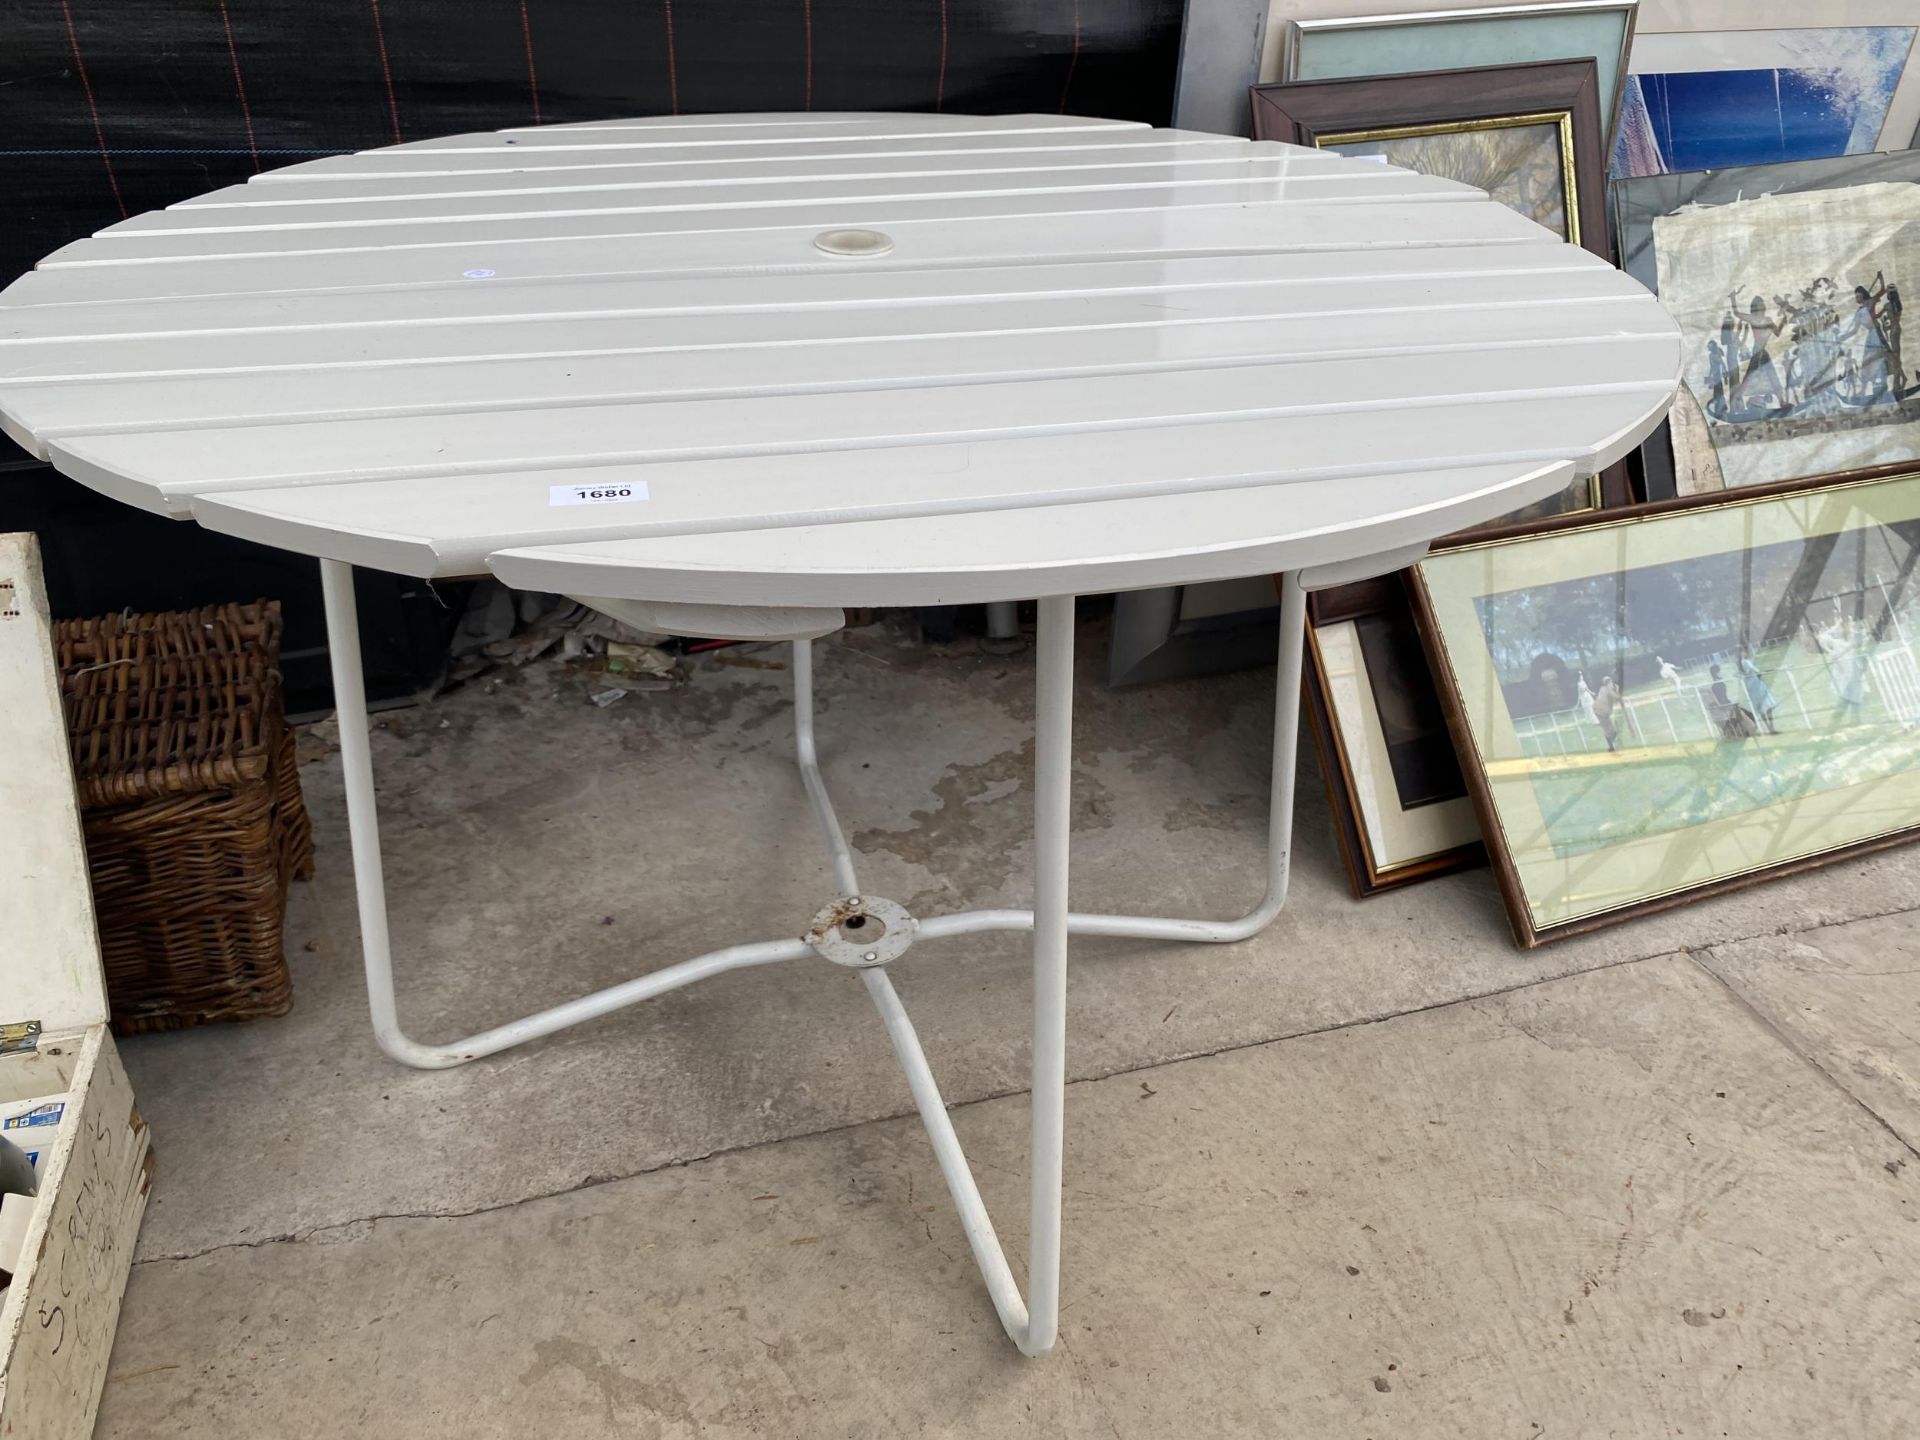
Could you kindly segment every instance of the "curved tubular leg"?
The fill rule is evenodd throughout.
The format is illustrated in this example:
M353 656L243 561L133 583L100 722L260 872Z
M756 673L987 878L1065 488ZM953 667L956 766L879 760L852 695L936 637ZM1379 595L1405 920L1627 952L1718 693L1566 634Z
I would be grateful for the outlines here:
M829 851L834 876L842 897L859 893L851 852L838 821L819 767L814 728L813 652L811 639L792 643L793 702L796 754L804 786Z
M417 1068L447 1068L496 1052L725 971L804 957L815 953L803 941L790 940L741 945L720 949L447 1044L426 1044L410 1039L398 1025L365 698L351 565L323 559L321 569L364 962L372 1021L379 1046L393 1059Z
M1214 921L1073 912L1067 916L1068 933L1196 942L1229 943L1245 940L1267 927L1284 907L1288 890L1305 623L1305 600L1293 574L1282 577L1272 761L1272 788L1268 832L1268 876L1265 896L1257 907L1236 921ZM988 931L1027 930L1035 925L1033 912L1006 909L957 912L921 920L921 939Z

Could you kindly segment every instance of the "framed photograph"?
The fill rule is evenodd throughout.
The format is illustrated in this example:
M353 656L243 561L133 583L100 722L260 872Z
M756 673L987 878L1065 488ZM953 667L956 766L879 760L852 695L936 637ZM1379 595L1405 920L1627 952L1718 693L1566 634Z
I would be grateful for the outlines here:
M1637 0L1553 0L1549 3L1486 6L1407 13L1287 20L1271 13L1262 80L1290 82L1469 68L1591 57L1597 65L1603 154L1610 151L1633 36Z
M1643 0L1632 47L1611 167L1616 177L1815 159L1907 148L1920 124L1920 67L1912 64L1920 15L1912 0L1846 0L1812 9L1797 0Z
M1920 470L1895 475L1674 501L1621 518L1589 520L1437 550L1411 572L1414 608L1517 939L1527 946L1625 920L1695 898L1920 836Z
M1309 618L1306 699L1311 729L1326 781L1342 855L1355 896L1360 898L1483 862L1478 823L1424 656L1406 592L1396 576L1314 596L1334 601Z
M1641 450L1647 498L1657 500L1788 480L1828 478L1920 459L1920 383L1904 347L1902 294L1920 282L1920 152L1904 152L1630 178L1613 187L1623 268L1657 292L1683 333L1683 383L1666 427Z

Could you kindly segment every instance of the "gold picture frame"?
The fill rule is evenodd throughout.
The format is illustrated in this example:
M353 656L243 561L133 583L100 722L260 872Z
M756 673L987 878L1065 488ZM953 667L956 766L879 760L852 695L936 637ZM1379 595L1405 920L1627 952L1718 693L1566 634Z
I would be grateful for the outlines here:
M1365 128L1352 131L1315 132L1313 144L1324 149L1345 145L1378 143L1551 124L1557 130L1562 192L1566 199L1566 239L1575 245L1583 244L1578 203L1578 169L1575 157L1574 115L1571 108L1440 123L1434 122Z

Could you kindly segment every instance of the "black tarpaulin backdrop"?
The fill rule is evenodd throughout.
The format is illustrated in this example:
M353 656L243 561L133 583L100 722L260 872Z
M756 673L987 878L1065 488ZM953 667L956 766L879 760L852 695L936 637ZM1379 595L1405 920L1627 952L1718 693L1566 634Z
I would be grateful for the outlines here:
M51 251L119 220L307 158L466 131L624 116L728 111L907 110L967 113L1062 112L1166 123L1170 114L1183 0L0 0L0 286ZM117 505L29 461L0 437L0 528L39 531L56 615L168 609L271 594L285 601L289 707L301 711L329 704L317 582L313 563ZM363 573L358 586L370 692L399 696L433 683L458 590Z
M1182 0L5 0L0 5L0 176L7 220L0 234L0 285L51 250L122 218L309 157L473 130L623 116L751 110L943 110L962 113L1061 112L1166 123L1170 114Z

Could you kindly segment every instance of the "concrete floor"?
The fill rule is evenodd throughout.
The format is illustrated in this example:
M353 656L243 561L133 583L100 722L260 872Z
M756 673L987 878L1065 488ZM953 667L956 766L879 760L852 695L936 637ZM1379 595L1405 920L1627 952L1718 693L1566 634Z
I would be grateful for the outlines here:
M1892 851L1526 954L1515 949L1485 871L1358 904L1347 896L1310 747L1304 747L1291 908L1260 938L1230 949L1076 940L1070 994L1065 1293L1060 1351L1028 1363L1002 1338L879 1024L852 976L818 961L730 975L456 1072L408 1072L378 1054L367 1031L336 757L319 752L302 770L320 841L320 876L291 902L297 1008L286 1020L126 1041L123 1047L161 1159L100 1416L99 1436L1069 1436L1454 1437L1909 1435L1920 1393L1920 851ZM797 932L831 888L791 764L784 666L764 650L699 661L687 688L591 707L579 676L545 663L387 717L375 738L403 1015L416 1037L439 1041L721 944ZM820 742L867 888L924 912L1026 901L1031 660L925 650L883 625L822 642ZM1089 623L1077 726L1075 907L1228 915L1258 898L1271 670L1114 694L1097 683L1101 636ZM930 941L894 967L1009 1251L1024 1252L1026 957L1016 939Z

